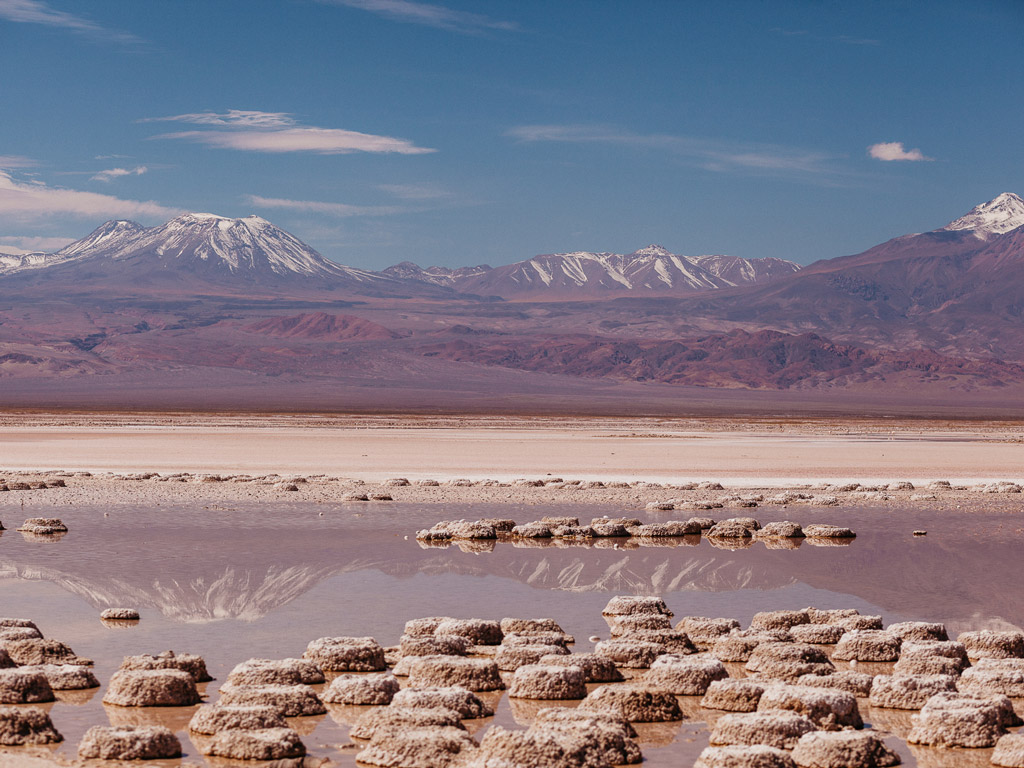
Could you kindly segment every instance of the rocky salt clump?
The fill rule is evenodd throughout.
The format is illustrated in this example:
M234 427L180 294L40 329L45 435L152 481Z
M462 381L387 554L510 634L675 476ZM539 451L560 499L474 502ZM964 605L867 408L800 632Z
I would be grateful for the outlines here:
M55 729L48 713L42 709L35 707L18 707L0 706L0 746L41 745L63 742L63 736Z
M468 658L452 656L427 656L425 657L412 657L412 662L409 668L409 686L415 688L430 688L457 685L474 692L501 690L505 688L496 662L490 659Z
M457 655L462 656L467 655L471 643L464 637L454 635L425 637L421 636L410 636L404 635L400 638L399 647L399 652L402 657L413 656L440 655Z
M138 611L134 609L124 608L108 608L101 612L100 616L101 620L108 621L140 621L140 615Z
M676 629L687 634L694 646L701 650L708 650L718 638L728 635L734 630L740 629L740 623L734 619L722 618L696 617L685 617L676 624Z
M938 693L956 691L957 686L955 677L944 675L877 675L870 693L870 702L873 707L912 710L921 709L932 696Z
M602 611L603 616L619 616L633 614L660 614L670 617L674 614L668 609L663 599L654 597L640 596L616 596L611 599Z
M659 630L672 628L670 617L664 614L648 613L640 613L606 617L610 623L610 632L613 637L626 635L636 631L647 630Z
M303 659L292 659L274 660L253 658L236 665L228 675L226 685L230 686L318 684L324 682L323 672L313 662Z
M753 617L750 624L750 629L790 629L795 626L809 624L811 619L806 611L777 610L756 613Z
M546 655L540 659L539 663L550 666L576 666L583 670L586 683L620 682L624 679L614 662L595 653L582 653L580 654L572 654Z
M712 682L725 679L729 675L723 664L716 658L705 656L691 657L672 655L663 655L656 659L648 672L643 675L641 683L653 689L665 690L677 695L704 695Z
M1012 659L985 659L988 663L964 670L957 685L958 689L965 693L980 695L999 695L1016 698L1024 698L1024 660Z
M535 522L515 526L510 533L514 537L524 538L528 539L535 538L552 538L552 533L551 526L543 523Z
M491 620L477 619L448 619L438 624L434 635L440 637L453 635L465 638L471 643L477 645L497 645L502 642L503 634L499 622Z
M684 655L698 653L696 648L685 633L678 630L666 629L659 630L634 630L614 638L615 641L634 643L651 643L659 645L665 653L679 654Z
M384 657L384 650L372 637L351 637L343 636L320 638L309 643L302 657L312 661L324 671L341 671L364 672L383 671L387 667Z
M949 640L945 625L940 623L910 621L892 624L885 630L896 636L903 642L944 641Z
M991 764L1005 768L1024 768L1024 734L1018 734L1003 735L998 741L991 757Z
M393 675L386 673L380 674L358 675L345 674L335 678L323 693L321 699L326 703L352 705L388 705L399 690L399 683Z
M445 768L455 762L463 753L476 750L477 744L466 731L452 727L413 729L374 737L366 747L355 756L359 763L387 768Z
M270 706L225 706L221 704L202 705L192 717L188 726L190 731L201 734L211 735L228 730L256 730L288 727L282 709Z
M703 708L735 712L751 712L755 711L766 686L756 681L745 679L723 679L711 682L700 703Z
M43 673L22 668L9 668L0 670L0 704L23 704L51 702L55 699L52 687Z
M68 529L61 519L57 518L28 518L17 530L18 532L29 533L39 535L49 535L67 533Z
M568 638L568 636L559 624L552 618L529 619L523 618L507 618L500 619L499 627L503 635L518 634L556 633Z
M793 750L792 755L793 760L799 768L887 768L898 765L901 761L898 755L886 746L878 736L868 731L847 731L829 732L819 731L806 734L800 738Z
M587 742L591 752L595 754L596 763L612 765L635 764L642 762L642 753L635 740L636 732L628 722L620 718L565 708L548 708L540 710L527 732L529 734L548 734L557 738L566 737Z
M128 707L187 706L199 703L201 699L196 689L194 677L186 671L176 669L158 669L154 670L120 670L111 677L102 703Z
M746 713L736 713L724 715L715 722L709 738L711 745L764 745L781 749L793 749L804 734L817 730L815 723L804 715L784 710L771 710Z
M3 646L8 655L16 664L25 666L29 665L60 664L93 665L92 660L77 656L70 647L63 643L52 639L32 638L4 642Z
M828 624L833 623L837 620L844 619L859 615L859 611L851 608L847 609L820 609L813 607L809 607L804 610L808 615L811 624Z
M589 693L579 706L580 711L593 712L614 716L632 722L662 722L682 720L683 714L674 695L666 691L651 690L637 684L624 684L622 685L600 687Z
M583 699L587 695L584 672L581 668L573 666L550 666L534 664L519 667L515 672L509 688L509 698L557 700Z
M548 768L597 768L606 766L596 746L586 738L569 732L529 731L510 731L495 725L490 729L482 741L479 749L471 753L466 761L460 763L460 768L534 768L539 765Z
M438 707L415 707L394 705L370 710L361 716L350 731L350 738L368 740L383 735L388 735L416 729L453 727L464 730L459 713L454 710Z
M326 712L326 708L314 689L305 685L274 685L230 686L224 685L220 691L220 703L225 706L250 706L271 707L281 710L286 717L296 717L322 714Z
M754 650L763 643L774 642L792 642L792 637L788 631L775 631L741 630L718 638L711 647L711 653L722 661L729 662L745 662L749 660Z
M812 674L799 676L795 681L797 685L814 687L833 688L847 692L859 698L865 698L870 695L875 678L871 675L850 670L841 670L829 675L816 675Z
M805 534L800 524L790 521L769 522L753 534L754 538L804 538Z
M524 646L545 645L556 646L567 649L566 637L563 633L557 632L539 632L525 633L514 632L505 634L502 640L502 646Z
M767 687L758 704L758 711L787 710L802 714L810 718L818 727L827 728L845 727L862 728L863 724L855 696L842 690L794 685L773 685Z
M711 539L748 539L752 537L752 532L750 528L740 523L733 521L725 520L717 523L705 532L705 536Z
M204 659L198 655L190 654L176 654L172 651L166 651L156 656L147 654L124 657L120 666L120 670L150 670L173 669L184 671L191 675L197 683L208 682L214 679L208 674Z
M787 680L794 680L798 677L809 674L824 675L833 674L835 668L824 651L820 647L807 644L772 642L758 644L751 653L744 669L763 677Z
M100 684L92 670L88 666L74 665L40 665L36 666L24 666L19 669L25 672L37 672L43 674L54 691L61 690L81 690L99 687Z
M84 759L131 760L166 759L179 757L182 752L180 741L169 728L161 726L134 726L114 727L94 726L85 733L78 747L78 756Z
M450 620L451 617L424 617L407 621L404 627L403 636L416 637L429 637L433 636L438 626L443 622Z
M282 760L300 758L305 755L306 749L298 734L289 727L252 730L237 729L221 731L210 738L201 740L199 745L199 751L205 755L236 760Z
M940 693L928 700L919 714L914 717L914 725L907 738L908 743L930 746L984 748L994 746L1000 737L1006 734L1006 725L1020 723L1013 712L1009 699L997 697L981 697L959 693Z
M649 668L656 658L664 654L666 650L662 644L652 642L632 641L625 638L617 638L611 640L598 642L595 646L595 653L599 656L607 659L616 665L624 668L641 669Z
M825 524L813 524L803 527L803 531L806 537L817 538L835 538L840 539L855 538L856 534L849 528Z
M474 719L493 716L494 712L492 707L474 693L458 686L416 689L408 688L398 691L392 700L392 705L397 708L439 708L456 711L460 719Z
M826 624L809 624L790 627L790 632L795 642L813 644L837 644L846 630L842 627Z
M833 658L837 660L875 661L896 661L899 657L901 642L898 637L883 630L854 630L845 633L839 641L833 653Z
M1016 631L1001 631L981 630L983 631L961 633L958 637L958 641L964 645L968 655L971 659L994 658L1019 658L1024 657L1024 632Z
M502 645L495 656L495 661L501 671L514 671L524 666L540 663L541 658L560 655L569 655L569 651L564 646L550 645Z
M763 745L751 745L749 746L730 746L708 747L703 750L698 759L694 764L694 768L796 768L792 758L787 751Z

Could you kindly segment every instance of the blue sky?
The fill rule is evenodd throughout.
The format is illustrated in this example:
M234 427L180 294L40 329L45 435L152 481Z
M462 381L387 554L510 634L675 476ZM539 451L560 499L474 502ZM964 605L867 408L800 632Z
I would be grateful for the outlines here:
M450 266L509 263L540 253L580 250L628 252L653 242L683 254L721 253L788 258L802 263L860 251L899 234L935 228L1004 191L1024 192L1024 91L1019 74L1024 7L1020 0L636 2L419 2L409 0L0 0L0 247L51 250L114 217L156 224L184 210L267 217L339 262L377 269L402 260Z

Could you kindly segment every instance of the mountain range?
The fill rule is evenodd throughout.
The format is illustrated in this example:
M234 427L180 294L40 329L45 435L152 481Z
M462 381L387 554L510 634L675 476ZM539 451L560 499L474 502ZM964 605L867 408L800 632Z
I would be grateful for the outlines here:
M675 295L762 282L800 269L795 263L773 258L749 259L717 255L689 257L674 254L656 244L627 255L583 252L545 255L497 268L484 265L466 268L422 267L406 261L378 272L341 265L327 259L294 236L258 216L233 219L205 213L187 213L150 229L125 219L108 221L86 236L56 252L0 255L0 277L20 275L22 282L41 277L51 288L58 279L73 280L78 291L86 283L101 288L117 288L117 274L139 286L210 283L229 290L232 286L338 291L427 296L457 293L495 297L563 299L609 295L616 293Z
M898 237L859 254L821 260L802 268L788 261L713 255L683 257L655 244L628 254L581 252L542 255L501 267L425 268L406 261L378 272L333 263L289 233L257 216L234 219L202 213L185 214L153 228L114 220L55 253L0 254L0 405L120 405L201 407L430 408L502 407L685 410L695 402L747 399L767 407L835 407L844 402L947 407L1015 408L1024 392L1024 199L1006 192L935 230Z

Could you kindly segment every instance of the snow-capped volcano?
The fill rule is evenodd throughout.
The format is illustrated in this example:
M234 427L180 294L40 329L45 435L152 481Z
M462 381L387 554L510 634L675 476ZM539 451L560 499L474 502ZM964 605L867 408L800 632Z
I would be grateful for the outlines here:
M55 256L67 260L100 259L118 261L145 259L158 261L167 266L187 266L203 271L211 270L237 274L261 274L317 276L342 276L364 281L378 280L378 276L368 271L342 266L329 261L296 237L258 216L234 219L206 213L186 213L156 227L144 228L131 221L109 221L86 237L62 249Z
M973 230L979 238L984 239L993 234L1003 234L1024 225L1024 199L1013 193L1002 193L992 200L975 207L971 211L942 228L949 231L964 230Z

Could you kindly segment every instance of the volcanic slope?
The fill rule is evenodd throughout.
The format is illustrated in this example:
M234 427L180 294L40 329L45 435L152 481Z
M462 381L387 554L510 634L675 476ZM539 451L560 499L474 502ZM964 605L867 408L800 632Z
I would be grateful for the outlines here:
M302 295L319 292L344 292L365 295L407 295L428 296L451 295L451 290L417 281L405 280L331 262L293 235L257 216L235 219L204 213L187 213L156 227L146 228L132 221L108 221L86 236L54 254L31 263L12 264L0 272L4 284L21 291L45 291L47 295L108 294L122 296L130 295L177 294L181 296L262 292L281 295Z
M1024 199L1007 192L944 227L929 232L898 237L857 255L818 261L792 275L761 286L723 292L644 309L643 314L677 314L701 318L703 328L743 327L749 330L765 328L794 332L812 331L834 339L887 348L933 348L945 354L1024 360L1024 226Z

